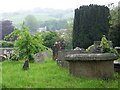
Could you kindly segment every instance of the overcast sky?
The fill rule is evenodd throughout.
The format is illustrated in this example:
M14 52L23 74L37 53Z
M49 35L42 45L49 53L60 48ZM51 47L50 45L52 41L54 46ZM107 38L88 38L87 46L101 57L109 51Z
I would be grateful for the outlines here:
M70 8L74 9L82 5L96 4L101 5L108 5L109 3L113 3L117 4L118 1L120 1L120 0L4 0L0 0L0 12L8 12L20 10L29 10L31 9L40 7L41 8L47 8L62 9L66 9Z

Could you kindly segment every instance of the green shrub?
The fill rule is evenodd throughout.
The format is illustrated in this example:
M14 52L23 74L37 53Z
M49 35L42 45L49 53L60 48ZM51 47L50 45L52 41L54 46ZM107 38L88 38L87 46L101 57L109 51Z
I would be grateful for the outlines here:
M111 52L112 46L111 48L110 43L107 39L105 35L104 34L101 40L100 46L103 48L103 52Z
M106 36L104 34L103 37L102 37L100 46L103 48L103 53L114 53L118 56L119 56L118 51L117 53L117 49L116 51L111 45L111 42L107 40Z

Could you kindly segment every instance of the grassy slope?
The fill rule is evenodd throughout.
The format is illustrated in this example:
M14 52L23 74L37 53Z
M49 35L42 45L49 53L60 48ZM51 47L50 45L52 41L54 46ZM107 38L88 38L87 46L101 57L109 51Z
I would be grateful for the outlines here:
M23 71L22 68L23 62L19 61L18 62L8 61L3 62L2 78L3 80L2 84L3 88L36 88L117 88L118 86L118 79L116 76L114 80L110 80L106 81L103 80L89 79L74 77L70 75L67 69L64 69L57 66L55 62L51 60L48 60L44 63L40 64L30 63L30 69L27 71Z

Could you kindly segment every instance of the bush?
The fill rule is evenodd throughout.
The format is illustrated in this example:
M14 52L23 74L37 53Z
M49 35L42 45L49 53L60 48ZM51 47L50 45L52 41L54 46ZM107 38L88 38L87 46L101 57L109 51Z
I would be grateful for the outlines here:
M114 53L118 56L119 56L118 51L117 53L117 49L116 51L111 45L111 42L107 40L107 39L104 34L103 37L102 37L100 46L103 48L103 53Z
M18 61L19 59L18 55L13 53L13 54L10 55L10 59L13 61Z

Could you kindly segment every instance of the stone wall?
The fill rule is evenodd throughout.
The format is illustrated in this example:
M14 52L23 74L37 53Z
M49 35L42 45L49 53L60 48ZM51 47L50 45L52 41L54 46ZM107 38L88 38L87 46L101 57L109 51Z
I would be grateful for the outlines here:
M13 53L13 48L0 48L0 55L6 54L10 54Z

